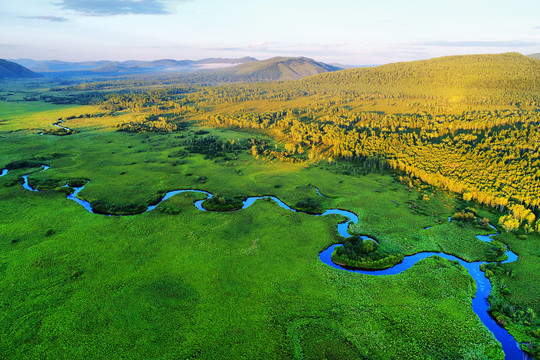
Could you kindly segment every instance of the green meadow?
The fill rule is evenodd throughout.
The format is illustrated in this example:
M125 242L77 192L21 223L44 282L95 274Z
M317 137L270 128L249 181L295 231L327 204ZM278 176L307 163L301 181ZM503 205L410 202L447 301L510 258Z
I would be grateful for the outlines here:
M208 136L239 143L253 139L275 145L273 140L262 133L197 127L193 121L180 130L166 134L117 132L116 125L131 117L130 113L66 120L65 125L78 133L67 136L37 135L62 117L102 112L97 106L61 106L38 102L0 102L0 169L16 161L27 161L30 165L9 171L0 182L0 357L8 359L116 358L147 359L504 359L501 346L470 308L475 283L463 267L436 257L426 259L399 275L378 277L345 272L326 266L317 255L332 244L343 242L335 227L343 218L289 212L271 201L259 200L248 209L226 212L200 212L192 204L203 195L179 194L160 204L156 209L142 214L122 216L93 215L66 197L62 187L71 179L89 180L79 197L119 214L128 214L158 201L166 191L195 188L235 199L273 194L292 207L308 198L323 208L340 208L355 212L360 220L349 232L375 237L383 250L408 255L423 251L442 251L469 261L505 259L493 255L498 245L482 242L474 235L491 232L468 223L448 222L447 218L469 206L496 225L500 213L423 184L412 187L388 170L366 173L346 161L293 163L255 158L243 147L212 158L189 150L191 142ZM498 266L491 279L494 284L503 283L505 288L494 286L504 304L517 310L540 312L538 281L531 282L539 253L537 233L520 237L506 232L497 238L520 256L517 262ZM531 330L508 318L521 342L531 342ZM22 188L22 175L28 174L31 185L43 191L33 193ZM39 164L51 166L41 173Z

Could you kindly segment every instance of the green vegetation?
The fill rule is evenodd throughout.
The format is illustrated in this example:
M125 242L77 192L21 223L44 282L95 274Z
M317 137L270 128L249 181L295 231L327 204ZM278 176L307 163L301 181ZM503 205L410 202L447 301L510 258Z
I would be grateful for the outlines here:
M40 75L16 63L6 60L0 59L0 79L11 78L31 78L40 77Z
M504 298L511 295L511 290L508 286L508 279L514 277L512 270L505 266L497 263L491 263L481 266L483 270L494 286L491 294L489 298L491 315L500 325L511 329L513 334L519 342L525 344L525 349L535 358L540 357L540 334L538 329L540 325L540 319L533 307L516 305L511 304Z
M405 172L429 184L463 194L465 201L474 200L502 210L509 209L513 224L504 227L511 231L522 225L533 232L540 224L533 224L535 217L522 216L512 209L521 206L534 210L539 206L540 174L537 170L540 160L538 124L540 117L537 107L539 96L533 84L540 80L540 62L515 54L453 57L364 69L355 69L322 75L297 82L277 96L280 84L271 92L256 87L217 88L211 96L219 95L218 101L213 100L220 112L211 112L206 123L218 126L265 129L284 144L288 153L312 160L343 158L361 162L372 168L388 167ZM231 111L231 106L218 106L230 97L238 101L242 91L245 108L256 99L283 98L279 112L257 107L252 111ZM368 111L374 101L383 103L378 109L388 109L388 99L392 100L393 114L380 111ZM296 99L305 97L317 103L308 107L296 105ZM328 94L339 92L341 99L336 100ZM407 113L396 112L408 105ZM332 84L339 84L339 89L331 88ZM501 223L508 223L508 219L501 219ZM467 94L455 99L459 93ZM310 90L298 91L304 87Z
M325 209L322 204L321 201L315 198L311 197L306 197L295 203L294 208L307 213L318 214L322 213Z
M145 117L139 117L130 121L117 125L120 128L119 131L132 132L142 133L153 132L158 133L169 132L173 132L179 129L177 125L171 123L163 117L159 117L152 115Z
M403 261L404 257L402 254L384 254L379 251L377 242L370 239L364 239L360 236L352 236L354 237L347 238L345 243L341 246L336 247L332 255L332 260L337 264L348 267L357 268L364 270L377 270L389 268Z
M15 84L16 91L0 90L13 101L1 103L0 166L11 170L0 179L0 304L0 356L7 358L65 357L188 358L329 358L377 359L426 357L436 359L503 358L500 346L470 309L474 283L463 267L436 257L425 259L400 275L377 277L348 273L327 267L318 260L318 253L333 243L347 243L334 254L346 264L365 268L390 266L404 256L423 251L441 251L469 261L504 261L504 244L520 256L517 262L483 267L493 286L492 313L534 356L538 356L539 277L537 272L540 238L538 231L539 177L538 118L540 62L515 54L446 58L329 73L297 81L209 87L176 82L123 80L90 85L65 84L50 93ZM235 211L247 196L272 195L305 212L318 213L329 207L354 211L361 220L348 231L373 236L380 244L339 237L335 225L344 220L336 216L319 217L283 210L271 201L259 200L247 209ZM205 195L179 194L147 213L123 217L91 214L65 197L65 185L86 187L78 194L102 214L139 214L174 189L201 189L217 195L203 203L204 208L227 212L199 212L192 203ZM74 133L70 136L42 136L60 117ZM504 231L490 243L479 241L475 235L492 233L489 222ZM75 106L88 87L91 101L103 100L100 106ZM43 192L23 190L21 176L28 174L30 184ZM42 163L51 166L47 171L37 172ZM52 105L70 100L72 105Z
M314 353L339 354L354 359L360 355L367 358L409 357L425 351L435 357L460 358L469 353L501 358L500 349L475 317L470 307L470 278L461 269L444 261L429 259L406 275L385 279L359 278L330 269L317 262L317 251L336 240L329 230L335 227L336 221L283 211L274 204L262 202L242 212L201 214L192 206L193 198L187 195L169 200L183 209L182 217L149 213L139 217L104 217L88 214L76 204L66 201L65 206L56 207L63 197L39 193L40 200L31 212L32 227L2 232L3 273L1 297L6 309L1 312L3 334L0 338L3 358L24 358L44 356L105 358L124 356L135 358L184 358L196 355L201 358L225 357L296 358L300 352L307 357ZM29 203L35 203L34 195L19 189L16 197L1 189L2 198L14 210L6 220L11 222L28 211ZM376 340L365 331L375 328L380 337ZM42 228L55 230L51 236L35 229ZM52 207L58 209L54 214L44 215ZM430 286L419 286L418 280ZM376 312L362 310L376 308Z
M241 209L243 205L242 199L231 198L226 196L215 195L211 198L206 200L202 203L203 208L213 211L231 211Z

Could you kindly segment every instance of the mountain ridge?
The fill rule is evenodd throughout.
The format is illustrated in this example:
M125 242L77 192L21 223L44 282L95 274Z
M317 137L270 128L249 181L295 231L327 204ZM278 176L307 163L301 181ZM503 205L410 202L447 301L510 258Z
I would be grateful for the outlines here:
M19 64L47 76L116 76L148 74L178 73L178 76L187 80L206 81L210 83L266 81L285 80L295 80L310 76L343 69L305 57L276 57L264 60L258 60L252 57L243 57L241 58L209 58L198 60L185 60L163 59L149 61L133 60L121 61L100 60L96 61L68 62L53 60L38 61L29 59L17 59Z
M7 78L32 78L39 77L42 76L21 65L11 61L0 59L0 79Z
M253 81L295 80L314 75L341 70L341 68L320 62L304 57L275 57L270 59L254 62L249 62L230 68L222 70L223 73L228 73L233 76L244 77L248 77Z
M257 61L257 59L250 57L244 57L231 59L221 58L209 58L198 60L184 60L162 59L146 61L142 60L136 60L116 61L106 60L71 62L56 60L13 59L12 61L33 71L44 73L64 73L66 74L78 72L95 73L106 73L115 72L123 74L132 73L159 72L172 72L176 71L181 72L192 71L210 66L215 63L216 67L227 65L231 66L252 61Z

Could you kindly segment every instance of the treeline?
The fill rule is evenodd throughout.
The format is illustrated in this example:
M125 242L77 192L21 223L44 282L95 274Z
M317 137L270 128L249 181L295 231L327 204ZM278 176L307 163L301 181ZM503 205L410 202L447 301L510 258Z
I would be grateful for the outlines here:
M186 93L188 89L181 87L174 87L176 88L164 89L160 89L143 92L112 93L107 95L107 99L101 103L101 108L106 110L115 111L127 110L136 111L141 111L148 108L152 108L155 110L168 110L177 107L181 101L175 101L177 95Z
M247 150L258 143L259 141L255 139L235 140L229 140L225 141L216 136L206 136L200 137L196 136L185 141L184 144L189 152L201 154L205 155L205 158L212 159L219 157L223 157L228 158L231 153L237 154L241 151Z
M171 122L164 117L155 115L151 115L147 116L143 115L139 115L129 121L127 121L117 125L120 131L135 133L146 133L150 132L159 133L168 133L176 131L179 129L179 126Z
M49 102L58 105L74 104L81 105L95 105L100 104L107 98L104 94L96 92L79 92L81 93L63 94L59 95L43 94L39 96L39 101ZM37 99L26 99L29 100L38 100Z

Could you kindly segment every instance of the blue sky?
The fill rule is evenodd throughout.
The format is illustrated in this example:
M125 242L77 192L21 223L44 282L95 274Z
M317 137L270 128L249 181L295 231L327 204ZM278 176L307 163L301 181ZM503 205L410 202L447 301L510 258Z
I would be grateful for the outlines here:
M496 53L514 51L527 54L540 52L540 0L458 0L448 1L426 0L332 0L125 0L0 0L0 58L55 59L69 61L97 60L160 59L198 59L210 57L235 57L252 56L262 59L278 56L305 56L330 63L355 64L379 64L457 54Z

